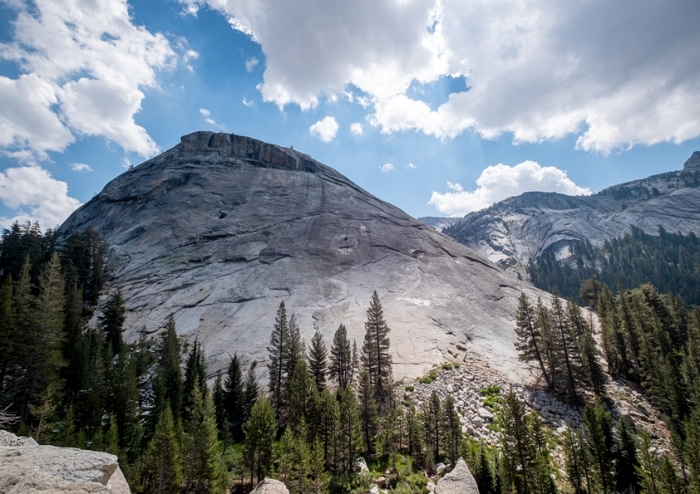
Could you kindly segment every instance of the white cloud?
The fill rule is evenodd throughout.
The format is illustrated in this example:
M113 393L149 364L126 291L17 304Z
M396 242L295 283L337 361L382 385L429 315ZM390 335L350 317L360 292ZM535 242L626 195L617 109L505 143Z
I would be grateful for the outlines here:
M335 138L339 127L334 117L330 116L326 116L326 117L312 125L309 129L311 134L318 137L322 142L330 142Z
M19 63L21 74L17 80L0 77L0 102L4 110L0 119L0 145L10 151L30 149L41 159L47 159L46 151L63 151L79 135L101 135L127 149L148 157L157 152L158 147L143 127L135 124L134 115L140 111L145 87L156 87L156 70L170 68L175 60L175 53L164 35L151 33L143 27L132 24L126 0L96 0L89 2L73 0L12 1L11 7L17 10L17 18L12 22L13 37L10 42L0 43L0 59ZM197 57L190 49L184 56L185 61Z
M551 166L543 167L532 161L526 161L512 167L502 164L486 167L476 181L477 189L471 192L465 191L461 184L447 182L449 191L444 193L433 191L429 204L433 205L439 212L453 216L462 216L470 212L482 209L498 201L530 191L557 192L570 195L591 195L590 189L578 186L568 177L566 171Z
M350 129L353 135L362 135L363 133L363 127L361 123L356 122L351 124Z
M43 228L52 228L59 225L76 209L82 204L76 199L68 196L68 188L66 183L55 179L43 168L35 165L7 169L0 173L0 199L7 207L19 210L14 218L0 218L0 223L7 227L14 222L38 221Z
M242 102L244 106L249 107L253 106L254 104L255 103L251 100L249 100L245 97L243 97Z
M211 113L208 109L200 108L199 113L203 116L205 121L209 124L215 126L219 125L210 117Z
M74 171L81 172L81 171L92 172L93 170L89 165L82 163L73 163L70 168Z
M383 165L380 168L383 173L387 173L394 170L395 168L393 164L391 163L387 163Z
M414 163L409 163L407 166L406 164L406 168L411 169L417 169L417 165L413 164Z
M257 65L258 65L259 61L256 57L250 57L252 58L246 60L245 63L246 71L248 72L252 72Z
M260 43L266 60L263 84L259 86L263 99L280 105L297 104L304 110L316 106L320 99L357 90L355 101L374 108L370 122L386 134L413 129L445 140L472 129L489 140L510 132L515 142L536 142L578 133L577 148L606 153L615 148L666 141L680 142L700 135L700 69L700 31L691 19L700 18L700 3L693 0L671 0L667 2L544 0L429 0L422 2L387 0L359 0L355 2L334 2L266 0L180 0L187 4L206 4L225 13L231 25ZM407 95L408 89L448 75L465 77L470 90L452 93L437 109Z

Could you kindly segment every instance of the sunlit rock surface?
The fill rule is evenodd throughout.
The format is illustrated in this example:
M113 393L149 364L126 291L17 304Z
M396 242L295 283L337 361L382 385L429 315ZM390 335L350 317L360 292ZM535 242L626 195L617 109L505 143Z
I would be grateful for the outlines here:
M367 309L373 289L378 291L389 326L396 377L417 377L434 363L479 353L515 376L519 366L513 346L514 315L520 290L526 290L532 298L539 293L466 247L369 194L336 171L296 151L237 135L200 132L182 137L181 144L117 177L61 226L61 236L92 226L112 245L113 289L122 289L128 311L126 336L134 339L141 326L154 333L173 314L179 333L202 342L210 359L210 373L224 367L235 351L247 361L258 360L263 370L275 313L281 300L296 315L307 343L318 328L330 348L333 333L342 322L361 347Z

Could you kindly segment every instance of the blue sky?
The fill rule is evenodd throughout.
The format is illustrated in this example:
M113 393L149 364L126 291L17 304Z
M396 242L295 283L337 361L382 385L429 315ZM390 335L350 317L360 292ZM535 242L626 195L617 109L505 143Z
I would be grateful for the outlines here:
M350 2L259 0L33 0L0 0L0 223L4 226L15 220L39 220L43 227L55 226L132 163L136 164L177 144L181 135L200 130L231 132L295 148L335 168L372 193L416 216L460 215L527 190L553 190L575 194L595 192L613 184L679 168L700 145L700 33L692 22L700 17L700 5L695 1L592 1L506 0L479 2L468 0L357 0Z

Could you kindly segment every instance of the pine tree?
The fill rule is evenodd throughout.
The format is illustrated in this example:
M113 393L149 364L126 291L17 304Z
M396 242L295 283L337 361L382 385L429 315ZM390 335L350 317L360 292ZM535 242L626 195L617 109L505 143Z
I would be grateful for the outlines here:
M246 439L244 451L244 456L250 472L251 484L252 484L255 476L259 482L266 474L271 471L273 463L273 445L277 430L277 421L274 410L270 402L267 398L260 398L255 403L245 427Z
M700 494L700 405L697 405L694 411L686 422L685 427L686 442L685 443L685 457L690 473L690 490L692 494Z
M412 456L420 462L423 450L423 438L424 434L418 414L416 413L415 406L411 403L408 408L407 419L408 454Z
M536 362L549 389L553 389L553 383L545 364L545 359L540 350L542 343L542 335L537 324L535 312L529 300L524 292L520 293L518 309L516 316L516 330L517 339L515 346L519 353L519 359L526 362Z
M250 416L254 405L258 399L259 393L259 387L256 376L257 361L252 361L247 372L243 388L242 416L241 419L246 422Z
M374 290L370 303L365 324L366 331L363 345L361 358L364 368L369 374L370 380L381 411L384 407L391 384L388 378L391 374L392 360L389 352L390 344L389 335L390 329L384 319L382 306L376 291Z
M180 421L183 396L183 384L181 366L180 344L176 332L174 319L171 315L167 322L165 331L160 336L156 351L157 355L157 376L154 384L156 413L160 414L165 406L170 406L176 424Z
M295 367L292 375L288 382L289 388L289 395L288 420L287 425L297 437L299 434L299 428L302 423L306 424L311 414L312 401L315 393L315 386L309 372L306 364L304 360L300 360Z
M325 388L326 382L328 362L328 352L322 337L321 333L317 330L312 338L308 358L309 363L308 365L317 389L320 393Z
M187 359L185 369L185 377L183 386L182 416L186 422L189 418L188 411L192 406L193 391L195 387L199 388L200 392L204 395L208 394L208 389L206 383L206 366L205 355L199 342L196 339Z
M455 404L454 398L449 394L445 399L442 406L442 427L441 425L443 439L444 449L448 457L451 464L455 466L458 455L458 449L462 439L461 426Z
M326 467L330 469L334 466L336 453L336 445L339 426L339 409L338 402L328 389L324 389L316 398L315 403L317 422L314 426L314 430L317 440L320 440L323 448L324 460Z
M304 361L306 356L305 345L300 333L300 329L296 320L296 316L292 314L289 319L288 324L288 335L287 342L284 349L284 371L288 381L293 374L296 366L299 362ZM287 387L287 392L289 391Z
M425 435L425 444L433 459L437 460L439 456L439 450L441 442L442 428L442 412L440 399L434 389L429 398L425 404L421 413L423 421L423 428Z
M569 483L574 489L575 494L586 494L590 493L590 475L591 477L589 458L585 449L583 438L579 430L570 428L567 428L563 440L563 448L565 456L565 469Z
M569 323L557 292L554 291L551 298L553 326L557 336L557 351L559 355L558 360L564 363L561 373L558 373L560 379L569 399L572 403L577 404L581 401L577 391L578 384L581 374L581 368L579 351L575 336Z
M593 406L585 404L583 415L584 439L585 447L591 459L591 469L598 489L605 494L613 492L614 487L612 453L614 442L611 427L610 414L606 412L599 399Z
M582 315L580 308L575 301L569 300L566 307L567 319L568 325L571 329L572 334L578 343L578 352L581 357L581 370L578 378L579 384L589 384L593 389L596 396L603 396L605 393L605 377L600 363L598 359L596 343L593 337L591 328Z
M337 439L337 467L340 473L348 473L353 471L354 463L359 447L363 440L360 431L360 423L359 419L356 399L351 388L339 388L336 393L339 411L338 420L339 425Z
M637 472L639 464L637 456L637 447L635 438L630 431L624 419L620 420L617 425L617 435L615 453L615 492L638 492L640 487Z
M230 436L229 424L227 419L227 415L225 393L223 386L223 380L221 371L218 371L212 394L213 401L215 409L215 416L220 439L224 444L224 448L229 444Z
M156 494L166 494L179 492L183 479L179 445L176 435L172 413L170 408L166 406L157 421L154 435L148 446L146 457L146 479L144 483L147 488L146 492Z
M351 381L352 355L352 349L347 336L347 330L344 324L340 324L334 335L333 342L331 347L330 366L330 377L335 380L339 387L348 387Z
M244 389L243 378L239 359L237 353L235 353L229 364L224 384L224 405L227 421L230 427L230 431L233 438L237 440L243 437L242 427L248 417L244 417L243 401Z
M660 473L657 464L657 458L651 447L651 441L649 435L643 430L639 433L640 443L638 450L639 454L639 465L637 473L640 479L640 485L644 494L666 494L661 489L661 484Z
M310 469L312 477L311 488L314 494L320 494L324 493L328 484L328 474L326 474L325 469L326 454L324 451L324 446L318 435L314 441L313 441L310 452Z
M99 318L100 327L105 333L108 343L111 344L113 354L121 353L124 343L122 336L126 310L125 303L122 296L121 291L118 291L110 296L106 303L102 313Z
M533 480L535 473L536 451L530 433L530 429L524 405L512 391L505 396L501 411L502 415L501 420L502 427L501 448L502 467L504 487L507 493L514 489L517 494L535 494Z
M12 296L12 278L10 274L0 285L0 397L4 389L5 378L11 358L12 350L12 343L14 327L14 310Z
M286 380L287 376L285 367L285 360L289 334L287 323L286 311L284 301L281 301L278 309L273 329L270 338L270 346L266 347L269 353L269 362L268 366L269 378L269 391L273 407L279 421L281 417L282 408L285 406L284 395L284 391L286 387Z
M310 491L311 455L306 440L308 433L306 424L303 420L297 424L298 433L291 433L291 439L288 439L283 447L287 449L286 453L289 457L288 473L286 477L286 484L291 494L306 494Z
M201 392L197 381L191 392L190 408L187 414L189 418L185 428L187 436L186 444L185 479L185 491L197 494L208 494L214 492L226 492L226 479L222 464L219 459L219 445L214 406L210 394Z
M371 384L369 374L366 370L360 371L358 393L360 419L366 452L374 452L374 438L377 429L378 419L377 404L375 400L374 390Z
M139 404L139 394L137 386L137 378L135 370L135 362L130 351L122 351L116 356L114 365L111 371L109 379L111 395L110 404L110 410L114 413L119 432L119 445L121 450L128 454L131 459L136 457L142 436L141 423L141 412Z

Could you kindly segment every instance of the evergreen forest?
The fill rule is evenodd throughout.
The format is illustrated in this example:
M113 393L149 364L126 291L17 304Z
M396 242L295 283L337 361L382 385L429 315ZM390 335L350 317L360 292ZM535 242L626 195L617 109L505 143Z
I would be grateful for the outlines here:
M266 383L258 382L258 363L237 352L219 373L207 369L207 356L200 342L181 339L172 316L156 332L139 331L136 341L124 341L125 304L120 291L108 291L108 244L90 228L59 243L55 231L42 232L37 224L14 225L3 233L0 264L0 427L47 444L103 451L116 455L133 493L246 493L267 476L283 481L291 493L367 493L374 484L392 493L427 493L428 477L437 475L441 463L452 465L464 457L482 494L599 493L700 494L700 309L687 309L687 301L646 284L629 288L588 279L576 290L600 319L596 325L572 297L533 301L521 293L516 319L517 351L548 392L581 411L581 424L558 435L512 391L493 387L490 405L500 440L492 446L463 432L455 398L433 393L419 404L411 400L407 387L393 379L390 323L376 291L368 302L363 341L350 340L347 328L341 323L328 343L318 331L306 342L292 308L281 302L270 325ZM664 415L674 446L666 452L653 447L654 438L621 418L608 391L612 378L644 392Z
M664 228L659 228L658 235L650 235L633 226L630 231L623 236L606 241L601 247L595 247L586 240L575 241L570 246L571 257L564 260L557 260L555 253L550 249L528 265L528 272L534 285L546 291L558 290L565 298L578 296L580 288L584 281L593 276L610 287L616 287L618 283L625 289L632 289L644 283L651 283L662 293L676 293L687 307L700 303L700 239L694 234L684 235L665 232Z

